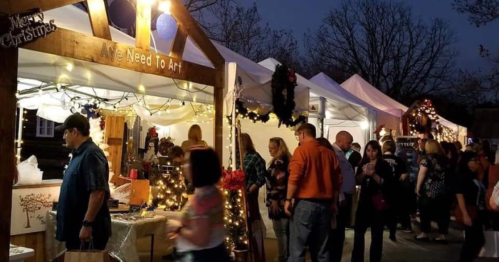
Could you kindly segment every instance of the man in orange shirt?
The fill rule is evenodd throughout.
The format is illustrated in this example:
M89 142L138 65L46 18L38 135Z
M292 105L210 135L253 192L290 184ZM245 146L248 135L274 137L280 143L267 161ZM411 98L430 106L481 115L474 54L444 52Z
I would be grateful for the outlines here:
M291 217L290 232L290 242L289 247L290 253L289 262L305 262L305 254L308 245L313 261L322 262L330 262L330 257L328 244L329 232L331 228L331 214L337 212L337 202L342 183L342 177L339 162L334 152L320 145L316 138L316 131L314 126L310 124L303 124L296 132L300 145L295 151L289 166L290 176L288 182L287 198L285 204L285 213Z

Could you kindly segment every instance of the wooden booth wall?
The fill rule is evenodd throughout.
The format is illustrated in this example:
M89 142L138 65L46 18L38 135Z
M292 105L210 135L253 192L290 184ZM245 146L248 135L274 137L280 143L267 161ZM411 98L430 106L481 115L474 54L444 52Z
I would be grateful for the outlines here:
M112 163L112 167L109 169L116 175L121 175L121 166L123 150L123 140L125 124L125 118L122 116L107 116L105 120L105 141L109 146L108 150L109 154L108 160Z
M24 118L25 120L23 123L24 127L22 137L21 162L33 155L38 159L38 167L43 173L43 179L62 179L64 168L69 162L69 154L72 151L64 146L65 142L63 138L63 132L54 131L54 137L37 137L37 110L25 110ZM57 122L54 126L58 126Z

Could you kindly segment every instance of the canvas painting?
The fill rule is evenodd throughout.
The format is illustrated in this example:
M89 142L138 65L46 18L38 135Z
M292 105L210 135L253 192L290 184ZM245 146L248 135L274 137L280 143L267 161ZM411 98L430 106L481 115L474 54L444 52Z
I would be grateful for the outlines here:
M60 191L60 186L54 186L52 187L26 188L14 189L12 197L11 233L11 235L18 235L45 231L46 225L46 220L47 212L51 211L52 209L53 202L58 200Z

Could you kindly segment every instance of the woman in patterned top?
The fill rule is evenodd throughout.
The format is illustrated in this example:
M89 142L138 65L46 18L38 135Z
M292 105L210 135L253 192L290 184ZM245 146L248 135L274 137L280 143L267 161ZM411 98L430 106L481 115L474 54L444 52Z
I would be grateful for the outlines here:
M254 259L254 261L265 262L264 246L264 227L260 213L258 200L259 190L266 182L265 175L266 177L266 166L265 161L258 152L256 152L252 139L248 134L242 133L240 138L241 140L241 147L240 151L243 157L244 171L246 179L246 188L248 208L249 217L248 218L248 222L252 231L250 234L250 244L257 248L251 249L255 253L250 254Z
M420 169L418 174L416 192L419 197L419 204L421 224L421 233L414 238L419 241L429 241L429 234L431 230L431 223L433 217L436 220L440 235L433 241L441 243L448 243L446 239L450 221L450 208L453 197L448 186L449 164L449 160L439 142L435 140L428 140L425 146L426 157L420 163Z
M169 220L167 226L167 230L171 237L176 239L176 248L179 262L202 262L215 261L228 262L229 260L225 245L224 213L223 198L222 194L216 186L221 176L222 172L219 159L213 149L206 147L192 147L186 155L184 167L186 176L192 183L195 188L194 194L182 211L181 221Z
M289 253L288 249L289 243L289 219L284 211L284 205L286 198L287 190L287 186L289 175L288 166L291 159L291 155L283 139L278 137L274 137L269 140L269 153L273 158L267 171L266 178L266 187L267 191L266 204L269 210L269 217L272 221L274 230L278 244L279 256L276 260L280 262L288 261Z

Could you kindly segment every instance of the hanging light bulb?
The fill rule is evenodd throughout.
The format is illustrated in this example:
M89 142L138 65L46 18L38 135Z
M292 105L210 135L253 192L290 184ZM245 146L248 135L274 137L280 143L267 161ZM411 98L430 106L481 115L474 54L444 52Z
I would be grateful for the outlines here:
M170 11L171 5L170 1L162 1L159 3L158 10L164 13L165 14L170 15L171 13Z

